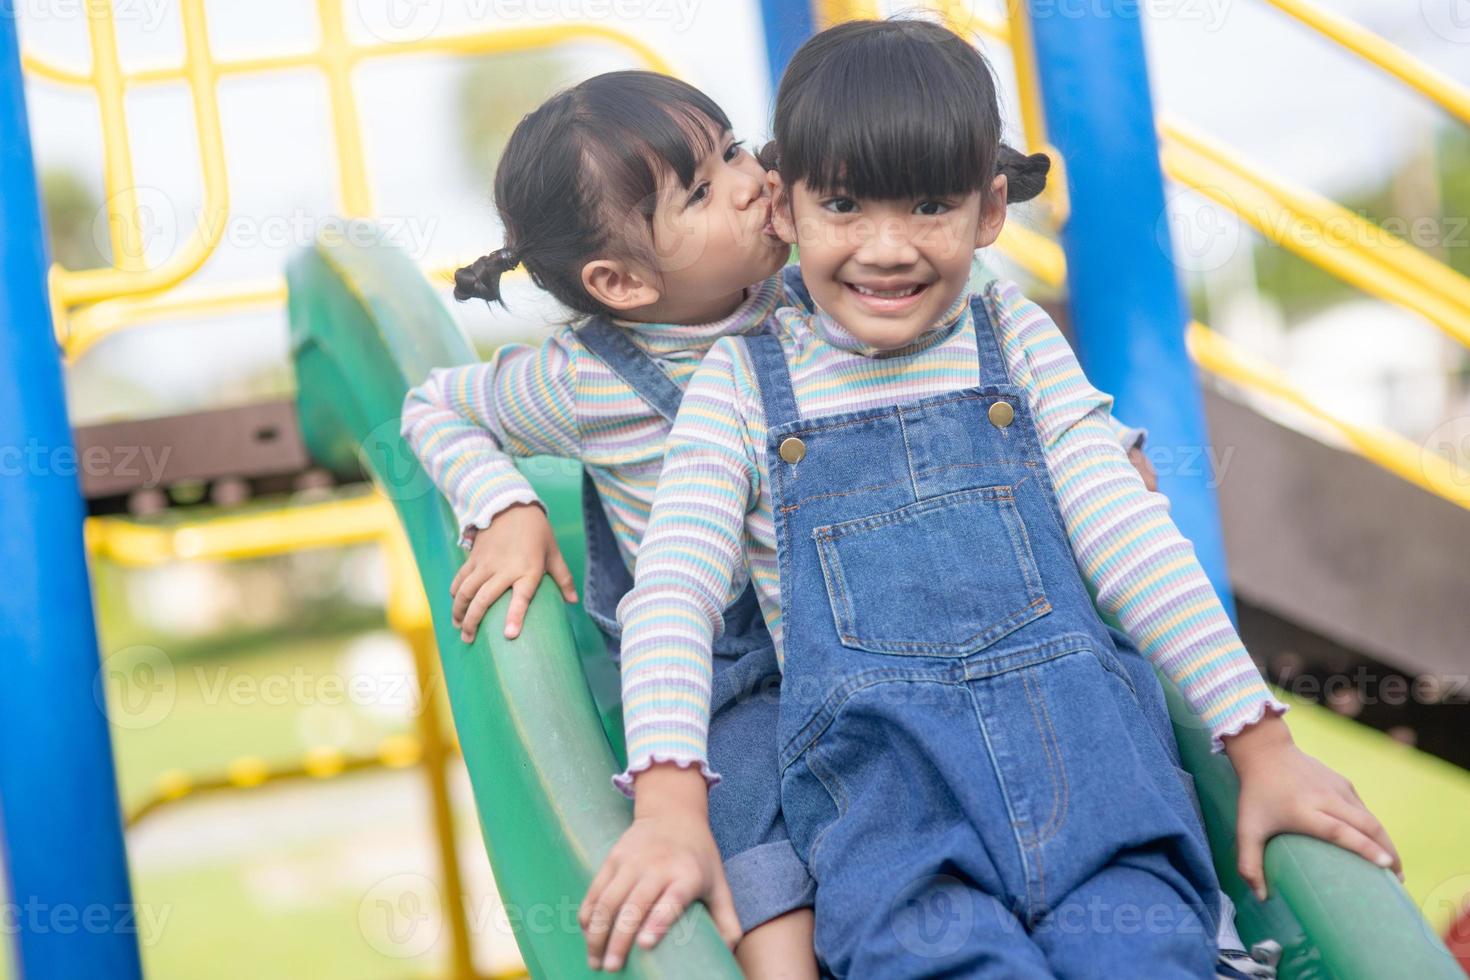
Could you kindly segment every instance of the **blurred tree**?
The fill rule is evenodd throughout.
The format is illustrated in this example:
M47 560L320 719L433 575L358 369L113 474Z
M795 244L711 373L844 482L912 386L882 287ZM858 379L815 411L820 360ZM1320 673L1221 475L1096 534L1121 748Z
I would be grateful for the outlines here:
M1425 156L1412 158L1381 184L1338 202L1346 209L1376 223L1390 222L1391 229L1463 274L1470 275L1470 228L1464 225L1470 213L1470 135L1458 128L1446 128L1429 144ZM1259 291L1277 301L1289 324L1322 309L1356 297L1358 290L1273 242L1260 244L1254 253ZM1424 186L1426 175L1434 186Z
M559 51L535 51L485 57L472 63L463 76L458 95L459 116L463 121L461 136L464 161L475 184L489 188L503 147L518 122L554 92L581 79L576 63Z
M70 270L111 266L110 244L104 239L99 242L93 232L101 202L85 181L71 169L47 168L42 171L40 181L46 216L51 260Z

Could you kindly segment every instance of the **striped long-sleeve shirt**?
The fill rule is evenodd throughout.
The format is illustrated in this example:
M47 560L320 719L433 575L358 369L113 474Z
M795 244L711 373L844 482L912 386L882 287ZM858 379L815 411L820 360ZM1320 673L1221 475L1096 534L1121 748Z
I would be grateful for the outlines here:
M435 370L405 398L400 432L453 508L462 534L460 544L468 549L477 530L488 527L494 516L513 504L539 502L533 489L510 458L549 455L578 459L589 471L630 569L648 518L670 424L581 343L572 325L561 326L540 345L510 344L500 347L483 363ZM684 389L710 347L722 337L758 329L784 299L779 275L754 286L745 302L727 318L710 323L693 325L629 323L628 336Z
M650 511L670 424L580 342L572 325L560 327L540 345L510 344L498 348L485 363L432 370L427 379L408 393L402 410L401 433L457 516L461 547L469 548L478 529L486 528L497 514L513 504L538 502L535 492L510 458L547 455L575 458L586 466L597 488L627 567L632 568ZM694 325L629 323L629 337L662 367L682 390L711 346L722 337L758 330L779 305L791 305L778 274L755 286L742 306L721 321ZM1124 446L1140 445L1146 433L1117 425L1117 436ZM971 280L978 284L991 280L977 254Z
M778 565L767 474L766 425L760 394L743 346L727 339L715 344L691 382L668 442L662 475L638 561L635 586L618 607L623 632L622 687L629 767L614 783L631 796L631 775L656 761L700 766L711 784L718 780L705 763L713 638L722 625L720 613L753 580L780 662L784 663ZM1172 523L1164 496L1148 492L1123 453L1109 420L1112 398L1092 387L1053 321L1009 281L995 280L983 290L1012 381L1026 392L1077 564L1102 611L1115 615L1148 658L1175 682L1209 729L1217 751L1224 737L1285 706L1271 696L1196 560L1193 548ZM937 326L902 351L877 356L824 314L782 308L775 318L799 408L805 418L901 403L977 384L975 323L966 294Z

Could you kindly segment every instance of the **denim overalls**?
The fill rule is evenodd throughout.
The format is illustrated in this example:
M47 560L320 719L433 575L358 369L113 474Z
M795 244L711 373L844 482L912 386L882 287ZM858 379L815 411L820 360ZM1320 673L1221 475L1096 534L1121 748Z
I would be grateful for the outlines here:
M1157 682L1136 649L1116 647L1076 567L1024 390L1011 383L983 299L973 298L980 385L892 406L807 419L799 415L780 341L773 333L746 337L768 423L767 461L780 573L785 657L779 727L783 809L793 844L817 882L816 947L824 968L839 977L1213 977L1217 884L1187 775L1177 767Z
M790 845L781 812L775 734L778 717L780 674L774 651L753 587L749 587L725 613L723 634L714 641L713 680L708 746L709 767L723 777L709 796L709 816L743 929L747 930L785 912L811 905L815 886ZM611 657L619 660L621 632L616 617L617 605L633 584L592 479L584 468L583 507L587 559L582 599L586 613L603 631ZM669 423L673 423L683 392L656 363L616 326L601 317L594 317L576 330L579 340Z

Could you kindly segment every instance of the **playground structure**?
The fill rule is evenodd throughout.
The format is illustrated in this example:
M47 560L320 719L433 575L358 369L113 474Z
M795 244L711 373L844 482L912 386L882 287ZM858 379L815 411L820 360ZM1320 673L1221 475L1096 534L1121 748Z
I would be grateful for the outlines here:
M4 809L10 895L39 895L56 904L127 906L130 896L107 726L91 698L97 651L83 548L134 564L188 557L235 557L372 540L384 543L393 577L388 619L413 647L422 691L441 668L500 891L526 905L543 896L580 896L598 859L628 820L628 806L603 789L621 748L615 689L596 676L601 644L589 622L546 588L537 593L521 642L505 643L488 628L467 648L448 622L447 585L459 562L452 517L405 454L395 423L404 392L430 369L475 357L421 271L389 248L322 243L293 262L288 278L298 403L284 415L257 407L210 420L214 430L238 428L245 454L226 449L180 461L172 477L288 477L312 464L348 480L367 470L379 489L370 497L162 531L114 515L88 517L74 478L52 474L3 484L0 499L17 530L2 547L19 575L0 601L21 652L12 685L0 697L0 793L6 801L49 800L48 806ZM363 60L411 53L492 54L592 39L626 52L637 66L669 70L658 54L626 33L595 26L504 28L404 43L355 44L346 38L340 0L319 0L322 46L312 53L225 60L211 54L202 0L180 0L186 55L181 65L128 71L120 64L108 4L88 5L93 64L83 73L17 54L14 17L0 23L0 212L6 264L0 339L18 408L0 414L0 443L102 444L108 432L71 433L54 348L75 359L108 334L150 320L195 317L286 302L286 283L200 288L187 283L218 243L210 220L163 265L144 266L135 209L124 93L131 86L182 82L193 98L208 213L229 211L216 85L221 77L312 66L325 72L333 113L342 212L357 217L374 213L352 90L352 68ZM1010 224L1000 246L1041 281L1067 286L1080 354L1098 387L1116 393L1120 414L1148 425L1155 445L1202 445L1208 440L1193 367L1284 400L1333 427L1367 460L1458 508L1470 507L1470 494L1445 461L1400 438L1333 419L1202 324L1187 322L1176 271L1146 216L1163 212L1163 173L1216 198L1289 248L1313 240L1290 229L1358 218L1258 170L1179 122L1155 124L1137 17L1014 17L1007 23L972 18L942 4L951 22L1009 46L1016 70L1027 144L1050 152L1066 176L1044 196L1052 239ZM1277 938L1286 950L1282 976L1457 975L1406 894L1383 873L1315 841L1282 837L1269 847L1267 866L1277 897L1263 906L1247 896L1229 869L1234 776L1199 744L1198 731L1175 704L1182 746L1201 787L1213 841L1248 939ZM76 272L46 267L22 95L21 63L36 81L93 88L99 102L116 269ZM171 775L129 824L187 795L301 776L324 777L373 765L423 765L431 787L446 895L459 894L444 773L451 752L430 706L414 739L398 739L367 758L320 751L279 772L246 758L220 776ZM1470 343L1470 281L1381 231L1349 250L1303 249L1304 256L1377 297L1413 310L1461 341ZM121 931L68 936L21 932L16 955L25 976L139 976L135 940ZM1462 121L1470 122L1470 94L1357 28L1301 0L1272 0L1272 5L1413 86ZM1230 595L1216 501L1201 479L1166 473L1162 486L1221 595ZM867 3L769 3L763 4L773 78L798 42L825 22L877 12ZM628 969L644 975L737 975L700 908L692 942L635 957ZM547 503L569 564L580 570L575 470L533 460L526 465ZM519 935L527 969L543 977L585 974L579 935ZM471 975L467 924L450 915L455 974ZM139 487L90 488L100 500ZM533 733L558 732L554 749ZM174 433L200 419L168 422Z

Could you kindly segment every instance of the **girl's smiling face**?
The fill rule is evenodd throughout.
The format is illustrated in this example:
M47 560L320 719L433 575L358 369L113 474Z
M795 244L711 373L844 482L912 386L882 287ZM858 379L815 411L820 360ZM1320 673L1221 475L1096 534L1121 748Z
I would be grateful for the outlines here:
M712 148L702 156L687 187L673 174L665 170L650 219L641 214L628 215L629 232L652 240L648 261L595 259L584 267L583 280L590 292L628 318L645 322L700 323L722 318L739 306L748 288L778 271L789 257L790 246L777 235L771 224L772 199L765 170L740 141L711 121L706 135Z
M855 338L868 346L885 350L901 348L935 325L967 287L974 251L993 243L1005 220L1006 176L998 175L987 192L893 200L859 199L839 193L819 193L804 181L777 191L773 225L783 240L798 246L802 275L814 302Z

